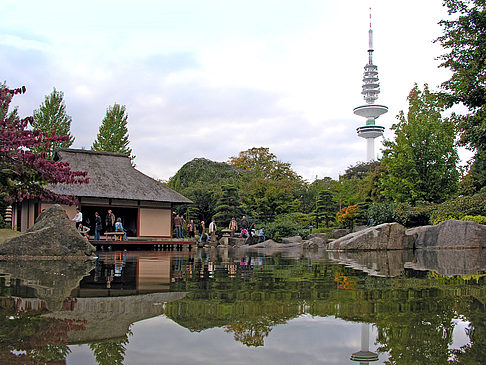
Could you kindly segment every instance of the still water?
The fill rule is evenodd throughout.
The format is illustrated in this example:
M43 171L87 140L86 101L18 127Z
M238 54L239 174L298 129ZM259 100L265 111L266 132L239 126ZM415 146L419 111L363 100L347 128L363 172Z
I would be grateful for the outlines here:
M473 250L366 253L329 253L323 252L273 253L205 249L194 252L118 252L100 253L96 262L81 263L60 261L0 262L0 363L7 364L249 364L480 364L486 360L486 252Z

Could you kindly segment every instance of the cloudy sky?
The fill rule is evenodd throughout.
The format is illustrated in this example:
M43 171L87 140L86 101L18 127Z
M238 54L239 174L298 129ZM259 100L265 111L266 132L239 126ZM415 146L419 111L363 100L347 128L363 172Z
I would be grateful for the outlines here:
M13 105L18 105L22 116L31 115L53 88L64 92L68 114L73 118L71 130L76 139L73 148L91 148L107 108L115 103L126 105L130 139L137 168L155 178L168 179L185 163L199 156L221 162L251 147L268 147L280 160L291 163L294 169L307 180L329 176L336 178L348 167L366 158L366 141L356 136L356 129L365 121L353 114L353 108L364 103L361 93L363 67L367 61L369 10L371 6L374 35L374 63L378 65L382 92L377 103L389 106L389 112L377 121L388 129L384 137L393 137L389 129L399 111L407 108L407 96L414 83L428 83L433 90L450 76L447 70L437 68L436 57L443 53L439 45L431 43L442 31L436 23L447 15L441 0L418 1L358 0L153 0L17 1L3 0L0 5L0 79L10 87L27 86L27 94L15 97ZM377 141L376 149L378 153L382 143Z

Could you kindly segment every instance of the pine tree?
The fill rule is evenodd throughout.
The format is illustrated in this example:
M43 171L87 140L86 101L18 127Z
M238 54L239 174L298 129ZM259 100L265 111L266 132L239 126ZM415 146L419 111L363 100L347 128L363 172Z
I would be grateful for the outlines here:
M318 193L316 203L316 210L315 208L314 213L316 220L316 228L319 228L319 224L321 221L325 221L327 227L329 227L329 223L335 218L337 210L337 205L333 198L331 191L327 190L323 190Z
M241 212L241 207L240 200L236 186L231 184L227 184L222 186L222 195L218 200L216 209L216 213L214 217L219 227L227 227L227 226L231 220L231 218L240 216Z
M50 135L66 136L68 138L65 141L53 142L47 145L36 148L36 153L47 152L47 158L52 159L54 156L54 152L59 148L65 148L70 147L73 143L75 138L71 135L70 130L72 119L66 112L66 107L63 99L64 93L54 88L51 94L46 96L44 102L40 105L39 109L34 110L32 127L37 130L41 131Z
M91 148L92 150L117 153L126 155L132 160L136 157L132 155L132 150L129 146L129 138L127 124L128 115L126 113L126 107L115 103L112 107L108 107L106 114L99 129L98 135Z

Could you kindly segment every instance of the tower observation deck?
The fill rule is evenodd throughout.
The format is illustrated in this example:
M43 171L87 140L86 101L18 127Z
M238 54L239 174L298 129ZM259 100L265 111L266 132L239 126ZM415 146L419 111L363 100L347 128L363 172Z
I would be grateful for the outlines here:
M368 63L364 67L362 94L366 102L366 105L359 106L353 109L354 114L366 118L366 123L364 126L357 128L358 136L367 140L367 161L375 160L374 143L375 138L383 136L385 128L376 124L376 119L388 111L388 106L374 104L380 92L380 87L378 75L378 67L373 64L373 33L370 20L369 39L369 50L368 48L369 59Z

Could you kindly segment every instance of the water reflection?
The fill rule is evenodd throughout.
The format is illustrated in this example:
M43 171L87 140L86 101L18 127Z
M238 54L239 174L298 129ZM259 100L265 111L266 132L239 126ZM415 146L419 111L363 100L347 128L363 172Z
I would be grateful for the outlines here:
M0 355L12 363L63 361L70 363L88 363L87 356L97 364L159 363L162 352L175 355L164 358L167 363L245 363L258 354L270 364L301 363L353 363L349 358L359 350L374 352L380 357L377 363L408 364L474 363L484 358L486 329L485 317L486 289L484 270L484 255L483 251L419 253L403 252L359 253L304 253L297 258L280 255L266 256L261 252L222 250L211 248L190 253L158 252L110 252L101 254L94 263L31 262L14 263L0 262ZM333 344L339 333L343 333L343 340ZM459 334L464 340L457 346ZM364 328L370 337L366 342Z

